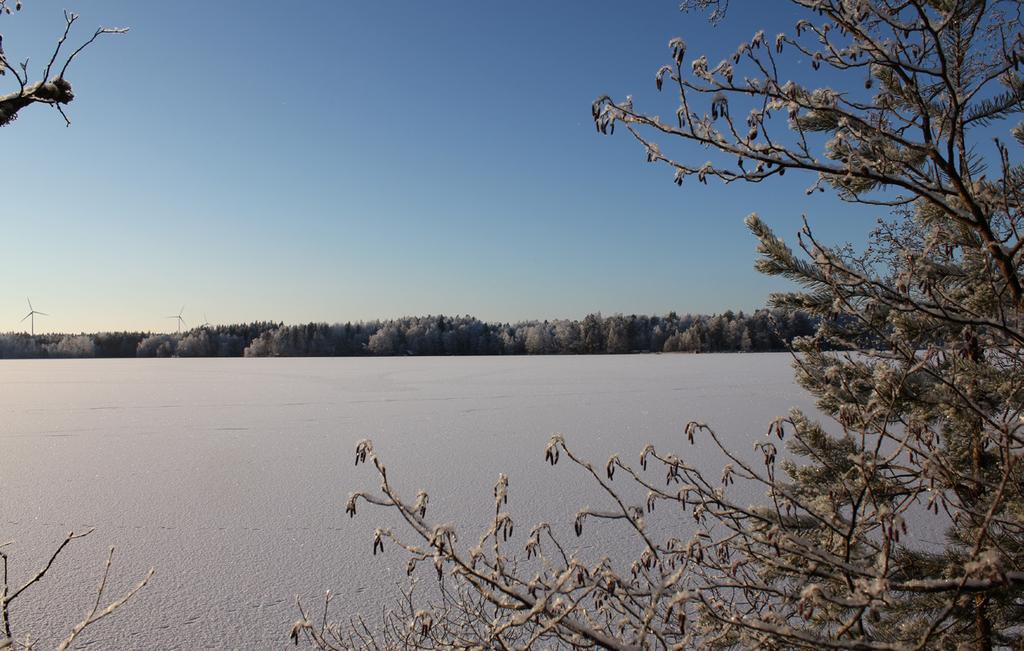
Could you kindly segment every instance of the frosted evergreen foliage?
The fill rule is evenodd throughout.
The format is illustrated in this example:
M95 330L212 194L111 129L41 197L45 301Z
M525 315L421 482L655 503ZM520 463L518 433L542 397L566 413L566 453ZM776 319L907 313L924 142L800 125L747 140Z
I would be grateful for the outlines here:
M804 309L820 319L815 335L796 340L795 374L831 420L820 424L796 411L772 423L755 443L755 457L726 450L711 425L692 421L681 430L680 452L645 447L638 459L614 456L602 465L580 458L564 438L553 436L545 454L551 464L568 465L566 482L585 477L594 485L593 501L574 518L576 536L602 525L633 536L633 561L575 550L553 525L513 526L509 481L502 477L494 491L494 518L479 538L430 522L426 498L406 499L369 442L360 443L356 461L375 466L382 489L351 496L350 516L366 501L400 513L402 530L377 530L373 551L404 554L421 585L376 628L360 619L347 626L304 610L292 635L319 648L900 649L1024 649L1024 354L1022 267L1022 104L1020 3L973 0L792 0L807 11L791 32L772 36L759 32L720 62L705 56L689 57L682 38L669 43L671 62L656 73L657 87L678 97L679 109L670 121L640 111L640 100L597 99L592 114L601 134L624 129L640 142L649 161L671 167L675 181L761 182L786 173L810 172L811 188L888 213L862 250L823 243L807 224L790 247L754 215L746 222L759 240L759 271L792 280L801 291L773 296L774 305ZM686 446L720 450L729 460L721 472L688 463ZM814 87L816 73L826 70L837 88ZM750 505L751 488L765 497Z

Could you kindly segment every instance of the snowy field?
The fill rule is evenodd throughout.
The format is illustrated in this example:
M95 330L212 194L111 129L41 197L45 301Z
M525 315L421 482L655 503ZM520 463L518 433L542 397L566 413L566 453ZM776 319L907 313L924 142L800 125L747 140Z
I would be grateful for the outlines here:
M395 483L411 497L422 487L431 494L430 518L473 526L463 540L475 539L492 506L491 488L499 472L510 474L510 509L523 536L541 518L568 526L577 507L601 504L578 469L544 464L543 447L553 432L563 432L572 448L602 465L613 452L633 461L647 441L673 450L717 476L721 463L700 446L688 446L681 431L686 420L705 420L747 455L770 421L795 405L813 411L812 400L793 383L788 354L727 354L554 357L82 360L0 361L0 542L10 540L12 584L29 576L68 532L94 527L94 533L70 547L43 581L11 608L15 632L32 632L48 640L64 635L89 606L108 546L117 546L111 587L122 591L155 566L157 574L138 598L111 620L96 625L77 648L114 649L285 648L290 625L296 618L295 595L312 604L329 588L343 609L372 609L404 576L404 559L395 551L371 556L372 529L391 519L364 506L354 520L343 514L348 492L377 487L371 468L352 466L356 441L372 437ZM593 548L623 539L595 529L585 533L579 544Z

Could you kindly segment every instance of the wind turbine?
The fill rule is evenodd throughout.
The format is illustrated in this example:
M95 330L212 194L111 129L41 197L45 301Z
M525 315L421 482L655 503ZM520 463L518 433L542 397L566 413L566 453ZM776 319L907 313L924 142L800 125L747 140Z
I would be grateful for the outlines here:
M179 335L181 332L181 326L186 323L182 316L184 309L184 305L182 307L177 315L172 315L165 318L176 319L177 321L177 331Z
M27 319L31 319L31 334L34 338L34 316L38 314L42 316L49 316L49 314L34 310L34 309L29 298L27 298L28 305L31 311L20 321L23 322Z
M203 316L204 322L198 326L201 328L207 329L211 326L205 313L204 312Z

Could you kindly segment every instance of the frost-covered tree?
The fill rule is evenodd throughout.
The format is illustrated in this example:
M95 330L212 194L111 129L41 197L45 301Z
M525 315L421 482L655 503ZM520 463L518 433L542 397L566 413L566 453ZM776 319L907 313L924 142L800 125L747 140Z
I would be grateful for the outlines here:
M564 353L578 353L580 348L581 338L581 330L579 322L570 320L562 320L555 321L555 335L558 350ZM660 350L660 344L662 343L651 340L651 350Z
M379 355L392 355L401 354L401 332L395 324L389 324L379 330L369 338L368 349L373 353Z
M176 356L178 347L181 340L179 336L172 334L155 334L147 337L139 342L136 354L139 357L163 357L163 358Z
M46 346L47 356L59 358L91 358L96 356L96 347L92 338L86 335L68 335L62 337L54 343Z
M757 463L724 447L710 425L692 421L683 430L690 444L716 447L730 459L720 474L690 464L682 454L645 447L636 466L614 455L601 467L577 456L560 436L553 437L545 453L552 465L566 459L591 480L607 507L583 508L574 521L578 536L594 521L617 521L632 530L636 545L632 563L577 554L545 524L532 529L518 552L504 475L494 488L495 516L477 543L427 519L427 495L405 500L368 440L359 444L356 461L375 465L382 491L351 496L349 515L364 501L397 511L407 524L403 532L376 530L374 552L395 541L409 559L410 574L422 566L437 577L436 588L407 598L377 630L331 624L304 611L292 634L322 648L526 648L691 649L718 648L899 650L1024 648L1024 323L1022 211L1024 124L1009 124L1013 140L1004 139L1006 120L1021 117L1024 85L1018 71L1024 51L1020 2L975 0L790 0L806 13L791 32L769 37L760 31L717 64L701 55L687 62L684 40L670 41L671 62L656 73L656 85L678 98L678 112L668 121L638 109L632 100L597 99L592 111L601 134L624 128L643 145L649 161L669 165L676 181L762 182L785 173L810 172L810 189L889 212L862 250L822 243L806 224L791 248L754 215L747 222L759 242L758 270L793 280L802 291L772 296L774 305L801 308L820 318L816 333L796 342L795 373L831 422L817 423L797 410L769 425L766 438L755 442ZM736 483L761 489L765 498L753 504L737 494ZM728 2L692 0L683 4L723 10ZM707 164L686 162L703 149L713 153ZM583 342L593 335L584 321Z
M529 354L547 354L557 350L555 333L552 325L545 322L532 325L527 328L525 340L526 352Z
M629 322L621 315L616 315L606 319L606 334L605 339L607 352L612 353L628 353L630 349Z
M605 350L605 337L603 325L603 320L600 314L588 314L581 323L581 335L583 352L588 353L593 353L600 352Z

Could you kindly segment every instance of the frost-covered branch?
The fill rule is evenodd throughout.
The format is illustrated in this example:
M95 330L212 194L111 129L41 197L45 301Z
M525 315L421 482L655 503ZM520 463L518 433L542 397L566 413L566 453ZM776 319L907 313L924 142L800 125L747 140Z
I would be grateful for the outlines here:
M51 77L51 73L69 36L74 24L79 18L78 14L65 12L65 27L38 81L31 81L28 58L13 67L2 45L2 37L0 37L0 76L10 72L18 86L16 91L6 94L0 95L0 127L4 126L16 119L20 111L31 104L38 103L53 106L58 110L69 127L70 121L62 108L74 99L71 85L65 76L70 65L81 52L103 35L127 33L128 28L98 28L90 38L68 55L64 61L58 74ZM10 13L9 3L5 2L0 5L0 13ZM20 0L16 6L16 10L21 10Z
M10 605L20 596L44 578L69 544L90 534L94 530L90 529L82 533L70 532L51 554L45 564L33 575L19 584L11 585L9 573L9 555L0 549L0 563L2 563L2 581L0 587L0 649L12 648L29 650L36 648L37 643L30 634L14 634L10 614ZM60 651L70 648L71 643L89 626L119 610L140 590L146 585L155 572L152 568L136 586L129 590L121 597L100 608L100 604L107 586L107 580L115 549L111 547L108 554L92 608L81 621L74 625L65 639L60 642L56 648ZM10 542L0 545L0 548L10 545Z
M942 5L920 2L793 0L814 13L798 22L792 34L780 33L772 40L760 31L715 66L702 54L684 71L685 41L674 38L669 44L673 61L656 72L657 89L669 83L680 98L674 124L637 110L631 97L619 103L606 96L594 102L593 117L600 133L613 133L616 124L623 124L646 150L648 160L672 166L678 185L687 177L756 182L796 169L817 174L808 192L833 188L843 200L874 205L902 205L920 199L976 236L974 246L997 266L1001 283L1020 306L1024 300L1020 276L1019 195L1003 182L986 182L975 151L966 144L976 128L1021 112L1024 84L1017 71L1024 52L1024 39L1019 28L1019 2L970 2ZM829 69L836 75L862 75L864 90L814 87L781 76L777 59L789 49L809 59L813 70ZM702 165L689 164L665 152L674 140L707 146L723 155ZM782 115L786 131L770 130L773 117ZM740 76L744 64L750 73Z

